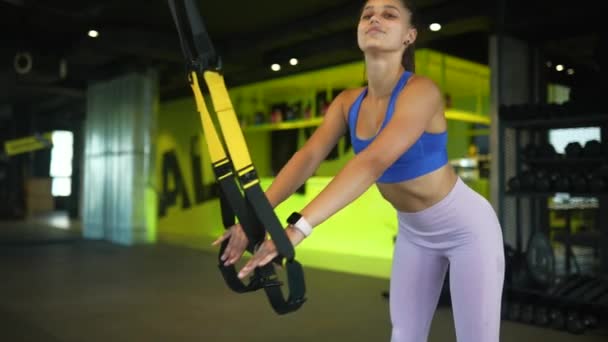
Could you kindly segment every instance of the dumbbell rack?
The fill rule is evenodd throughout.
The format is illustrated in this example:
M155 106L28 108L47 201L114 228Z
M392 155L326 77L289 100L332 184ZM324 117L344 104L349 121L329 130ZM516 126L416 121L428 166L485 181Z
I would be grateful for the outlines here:
M579 237L569 234L569 213L574 210L593 210L597 213L596 220L596 244L599 248L600 262L598 277L608 277L608 189L581 192L567 191L571 197L597 198L596 206L574 208L549 207L549 199L555 195L557 191L509 191L507 184L510 179L525 170L540 166L549 169L563 169L570 166L579 167L608 165L608 157L605 153L600 157L571 159L565 158L546 158L526 159L520 153L528 143L548 143L549 129L599 126L601 130L601 142L608 147L608 114L582 114L578 112L568 112L567 107L550 106L548 110L538 110L540 106L519 106L516 118L508 114L504 105L500 108L498 131L498 180L499 188L498 205L500 218L506 240L514 241L515 254L521 257L525 255L524 236L540 230L548 235L550 234L549 211L564 210L567 220L565 234L557 242L565 245L566 255L565 273L554 279L555 281L570 276L571 245L581 243ZM540 298L544 296L543 291L556 286L555 282L541 286L527 282L505 284L506 292L524 294L521 296ZM569 302L576 304L570 297Z

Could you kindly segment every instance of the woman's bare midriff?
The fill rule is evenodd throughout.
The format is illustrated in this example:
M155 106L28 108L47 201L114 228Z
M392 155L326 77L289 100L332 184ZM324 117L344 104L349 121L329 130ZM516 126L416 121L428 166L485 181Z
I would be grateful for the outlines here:
M387 183L377 183L377 187L384 198L398 211L411 213L423 210L441 201L453 188L457 180L457 176L453 168L449 163L432 172L411 180L409 180L399 183L385 184Z
M376 183L381 195L397 210L403 212L415 212L423 210L442 200L453 188L457 180L457 176L452 166L448 163L439 169L419 177L399 183ZM359 121L356 125L356 134L367 138L375 135L384 116L389 100L381 101L379 105L374 106L367 102L368 96L363 101L359 113ZM425 131L429 133L442 133L448 128L442 106L430 121ZM363 88L350 90L346 99L349 108L361 93ZM345 122L348 123L348 110L345 110Z

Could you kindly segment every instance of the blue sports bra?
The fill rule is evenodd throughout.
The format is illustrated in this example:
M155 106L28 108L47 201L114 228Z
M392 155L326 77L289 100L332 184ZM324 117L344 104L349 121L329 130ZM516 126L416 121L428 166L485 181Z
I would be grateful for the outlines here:
M384 172L377 181L380 183L396 183L415 178L431 172L443 166L448 162L447 151L447 131L440 133L432 133L424 132L419 139ZM373 137L369 139L359 139L356 135L356 125L361 104L367 93L366 87L350 108L348 116L350 136L355 154L365 149L374 139ZM406 70L392 92L388 107L380 131L384 128L391 118L393 114L396 100L399 93L404 87L407 81L412 74Z

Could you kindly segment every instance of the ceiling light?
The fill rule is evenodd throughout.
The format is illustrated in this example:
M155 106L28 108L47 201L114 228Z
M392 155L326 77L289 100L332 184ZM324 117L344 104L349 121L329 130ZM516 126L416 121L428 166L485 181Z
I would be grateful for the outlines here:
M552 62L551 61L547 61L546 64L547 67L551 68L552 66Z
M567 70L568 75L573 75L574 73L574 69L570 68Z
M429 28L431 29L429 30L436 32L440 30L441 30L441 25L438 23L432 23Z
M561 72L562 71L564 70L564 66L560 64L559 63L556 67L556 70Z
M281 66L280 65L275 63L276 64L272 64L271 69L276 72L276 71L280 71L281 70Z
M94 30L90 30L88 33L89 37L95 38L99 36L99 35L98 31Z
M291 58L290 61L290 65L294 66L298 64L298 59L294 58Z

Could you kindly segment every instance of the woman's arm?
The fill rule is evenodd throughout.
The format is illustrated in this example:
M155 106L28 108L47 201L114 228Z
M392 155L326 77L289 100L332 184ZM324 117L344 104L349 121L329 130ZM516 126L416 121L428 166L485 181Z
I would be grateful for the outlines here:
M346 104L344 92L342 92L332 102L329 107L322 123L315 131L300 150L295 153L279 172L270 186L265 193L269 201L273 208L277 206L290 196L316 171L320 164L327 156L346 132L347 126L345 119L345 108L349 105Z
M347 126L344 109L348 106L345 92L341 92L330 105L322 123L299 151L295 153L281 170L265 193L270 203L273 208L277 206L297 190L315 171L346 131ZM248 243L248 240L241 227L238 223L227 230L211 244L217 246L227 239L230 239L221 258L226 266L236 263L243 254ZM292 241L299 236L286 231Z
M390 121L367 148L356 156L339 172L322 192L303 209L301 213L313 227L318 225L356 199L372 186L387 168L391 165L417 141L433 117L442 107L441 92L435 84L427 78L418 77L411 80L397 100L393 116Z
M442 100L440 91L433 82L425 78L418 78L412 79L397 101L395 107L395 111L390 121L367 148L352 159L333 179L324 190L300 212L313 227L318 225L364 193L380 176L393 163L421 136L433 116L442 109ZM242 278L251 273L253 269L271 262L277 255L276 248L272 240L267 240L239 272L238 276ZM294 246L299 244L305 237L298 229L290 226L285 231Z

